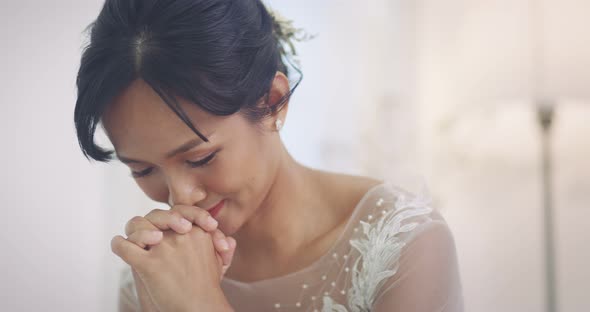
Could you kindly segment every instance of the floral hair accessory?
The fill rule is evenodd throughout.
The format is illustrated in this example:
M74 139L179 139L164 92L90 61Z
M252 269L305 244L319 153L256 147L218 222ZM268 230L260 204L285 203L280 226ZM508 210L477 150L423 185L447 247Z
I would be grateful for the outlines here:
M292 20L287 19L278 12L268 8L267 9L273 20L273 33L280 43L280 54L286 56L290 56L297 65L300 66L299 60L296 58L297 54L294 43L294 41L302 42L315 38L315 35L311 35L304 31L303 29L294 27ZM289 51L285 50L285 46L288 47Z

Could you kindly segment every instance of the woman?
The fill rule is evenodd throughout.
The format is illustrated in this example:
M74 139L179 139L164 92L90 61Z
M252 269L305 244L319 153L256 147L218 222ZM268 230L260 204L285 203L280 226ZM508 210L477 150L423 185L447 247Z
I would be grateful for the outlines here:
M414 196L389 183L370 178L326 172L305 167L294 160L285 149L278 132L286 121L290 95L298 85L290 86L286 62L294 31L288 24L271 14L259 0L107 0L96 21L92 24L90 41L83 54L77 80L78 96L75 112L75 123L80 146L87 157L101 162L115 158L128 165L137 184L150 199L170 204L170 210L154 210L143 217L133 217L125 227L126 237L116 236L111 245L113 252L129 264L129 277L122 282L119 311L462 311L461 291L453 238L443 218L420 196ZM94 132L100 123L114 146L114 152L95 145Z

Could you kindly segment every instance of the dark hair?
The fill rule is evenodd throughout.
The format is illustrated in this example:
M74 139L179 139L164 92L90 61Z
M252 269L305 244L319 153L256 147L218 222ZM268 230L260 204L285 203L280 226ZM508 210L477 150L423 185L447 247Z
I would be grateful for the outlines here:
M74 115L74 120L80 147L87 158L102 161L110 160L113 152L102 148L95 143L94 134L106 107L113 99L136 79L143 79L179 117L189 127L203 140L208 141L195 127L177 101L176 96L189 100L211 114L223 116L241 112L253 123L280 111L301 80L302 75L290 92L273 105L259 105L262 97L268 102L268 93L277 70L289 75L285 60L301 75L301 71L288 60L280 35L284 32L260 0L107 0L96 20L89 25L90 41L84 49L77 78L78 95Z

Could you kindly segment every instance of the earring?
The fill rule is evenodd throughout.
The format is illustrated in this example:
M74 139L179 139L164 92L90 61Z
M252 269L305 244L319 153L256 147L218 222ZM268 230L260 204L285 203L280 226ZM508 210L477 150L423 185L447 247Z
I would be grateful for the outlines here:
M281 119L277 119L275 123L276 129L278 131L280 131L283 125L283 123Z

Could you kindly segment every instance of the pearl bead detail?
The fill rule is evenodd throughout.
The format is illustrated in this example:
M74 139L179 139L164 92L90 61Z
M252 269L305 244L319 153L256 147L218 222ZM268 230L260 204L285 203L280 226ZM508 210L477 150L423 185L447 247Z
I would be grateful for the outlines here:
M376 204L378 207L381 207L384 202L383 198L379 198L379 199Z
M274 306L277 311L286 309L290 307L292 309L298 308L297 311L301 311L304 309L308 311L320 312L317 308L310 310L308 309L321 303L322 296L321 293L317 293L313 296L309 296L311 291L309 291L307 296L304 290L308 290L315 283L307 284L312 282L308 280L307 283L300 284L302 290L298 301L294 303L285 304L285 302L281 303L275 303ZM345 276L351 277L351 264L347 261L350 257L352 261L355 257L349 252L344 251L343 253L337 252L333 252L331 255L333 265L339 264L342 265L339 269L347 273ZM338 278L328 282L329 272L325 272L326 274L320 276L321 280L325 282L320 284L330 283L330 286L322 286L327 288L323 293L324 297L334 296L338 294L345 297L348 292L348 289L342 289L337 285ZM385 215L393 210L382 207L386 202L384 198L379 198L376 202L376 206L383 208L375 209L373 213L365 215L366 216L365 220L376 222L381 218L380 214ZM365 223L361 218L360 223L353 228L353 232L364 232L369 224ZM344 259L343 264L338 260L340 257ZM304 307L304 304L307 304L310 303L311 307ZM349 243L353 243L353 239L349 239ZM332 279L332 274L330 274L330 279Z

